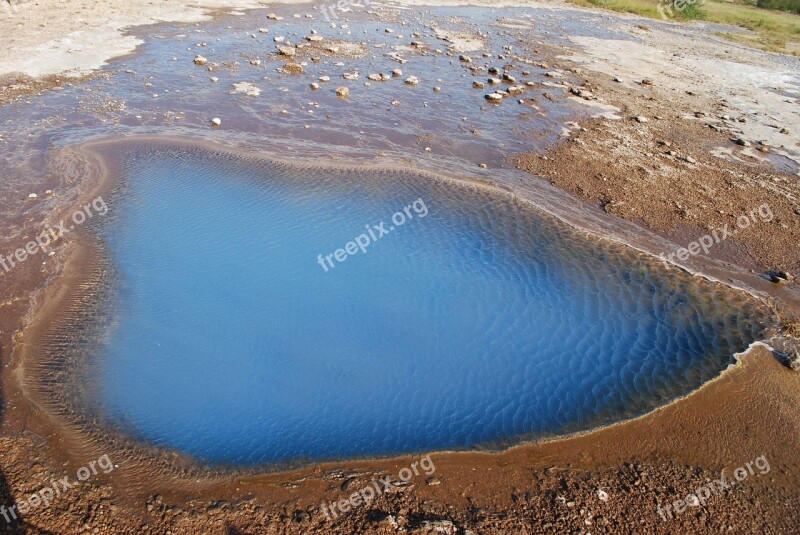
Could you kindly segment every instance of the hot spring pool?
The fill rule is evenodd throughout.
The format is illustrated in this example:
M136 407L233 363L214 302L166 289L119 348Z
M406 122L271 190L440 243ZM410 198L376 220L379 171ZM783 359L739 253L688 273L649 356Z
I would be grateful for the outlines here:
M686 393L719 373L761 330L765 314L746 297L690 277L621 246L588 237L510 197L400 172L357 172L295 168L198 150L135 148L119 156L125 186L116 194L101 232L116 280L109 308L112 321L97 350L95 402L109 424L143 442L176 449L211 463L252 464L374 456L417 451L503 445L533 437L588 428L642 413ZM372 231L368 246L347 244Z

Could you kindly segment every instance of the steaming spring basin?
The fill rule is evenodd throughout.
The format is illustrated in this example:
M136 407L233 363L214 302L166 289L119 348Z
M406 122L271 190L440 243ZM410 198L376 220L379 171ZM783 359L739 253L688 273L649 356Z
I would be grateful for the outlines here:
M125 185L115 198L101 232L115 275L110 324L97 353L95 400L107 423L143 442L176 449L212 463L253 464L373 456L429 450L502 445L542 435L584 429L642 413L686 393L717 374L759 335L765 317L759 305L745 296L690 277L624 247L578 233L557 220L505 195L399 172L352 172L294 168L195 149L131 148L119 156Z

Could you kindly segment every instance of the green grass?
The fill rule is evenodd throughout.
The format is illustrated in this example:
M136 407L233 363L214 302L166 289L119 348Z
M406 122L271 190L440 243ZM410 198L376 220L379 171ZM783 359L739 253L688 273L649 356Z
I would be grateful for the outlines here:
M794 13L800 9L800 0L748 0L752 4L716 1L707 1L690 4L686 1L683 10L679 11L673 6L671 11L663 8L659 10L657 0L568 0L573 4L599 7L619 12L631 13L650 18L663 19L662 13L667 15L668 20L682 21L703 20L740 27L753 32L721 32L717 35L732 41L776 52L800 55L800 15ZM758 7L756 4L783 9L783 11Z
M800 14L800 0L757 0L755 5L760 8L786 11Z

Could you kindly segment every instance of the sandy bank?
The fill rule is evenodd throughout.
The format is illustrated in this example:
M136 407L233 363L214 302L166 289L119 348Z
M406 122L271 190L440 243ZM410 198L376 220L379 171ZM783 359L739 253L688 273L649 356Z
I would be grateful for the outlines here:
M6 55L0 65L0 76L15 73L36 77L58 74L81 75L103 66L109 59L133 52L143 41L125 32L128 28L162 22L197 22L208 20L213 10L239 11L277 4L302 3L294 0L265 1L261 0L183 0L152 2L140 0L125 1L113 0L78 0L67 2L60 0L13 1L12 7L0 6L0 42Z

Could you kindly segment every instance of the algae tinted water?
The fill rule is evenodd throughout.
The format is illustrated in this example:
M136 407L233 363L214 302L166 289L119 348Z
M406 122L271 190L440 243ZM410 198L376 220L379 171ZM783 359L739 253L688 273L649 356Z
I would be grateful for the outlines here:
M760 311L745 298L688 277L622 247L586 237L510 198L400 173L301 170L203 152L136 149L124 157L125 188L112 205L113 216L103 230L118 283L114 292L113 325L99 356L98 398L109 421L143 441L180 450L206 461L239 464L354 457L503 443L542 434L579 429L639 414L689 391L715 375L758 335ZM382 222L388 233L340 263L334 255L324 269L318 261ZM395 226L391 216L405 210L405 224Z

